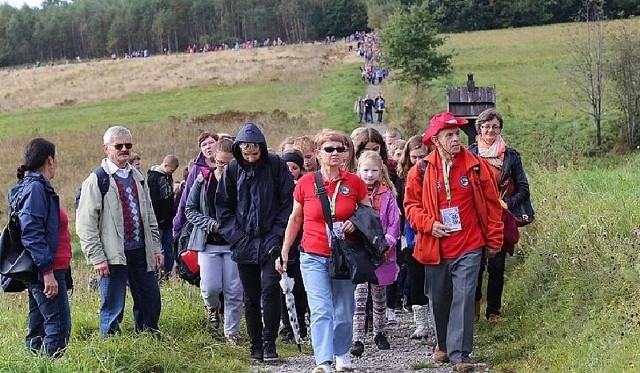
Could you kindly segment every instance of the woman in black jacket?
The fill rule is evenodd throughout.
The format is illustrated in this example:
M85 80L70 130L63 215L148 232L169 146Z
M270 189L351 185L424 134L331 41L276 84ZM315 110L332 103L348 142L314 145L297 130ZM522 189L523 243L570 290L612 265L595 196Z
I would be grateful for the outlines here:
M480 114L476 122L476 129L478 134L476 143L470 145L469 150L473 153L481 157L491 165L503 200L509 209L516 207L529 198L529 186L519 153L507 145L501 134L503 127L503 117L494 109L487 109ZM486 319L492 322L498 322L504 319L501 315L501 302L504 283L504 277L506 254L504 248L496 256L487 260L487 268L488 274ZM482 264L479 274L479 278L476 293L476 321L480 315L480 301L482 297L482 278L485 268Z

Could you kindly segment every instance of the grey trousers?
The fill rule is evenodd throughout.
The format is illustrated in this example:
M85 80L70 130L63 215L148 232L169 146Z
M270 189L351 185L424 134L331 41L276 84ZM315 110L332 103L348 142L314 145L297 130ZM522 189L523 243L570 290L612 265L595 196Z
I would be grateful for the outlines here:
M446 350L451 363L469 362L469 356L473 348L474 311L475 295L483 248L479 248L464 254L456 259L443 259L439 265L435 266L429 265L425 266L426 283L425 290L431 302L436 336L439 349Z
M200 274L201 278L200 285L201 294L206 307L210 309L216 308L220 306L219 295L223 291L224 299L224 333L226 337L239 335L240 331L240 322L242 310L243 296L243 288L240 279L237 265L231 258L231 254L227 246L206 245L205 251L198 253L198 263L200 267Z

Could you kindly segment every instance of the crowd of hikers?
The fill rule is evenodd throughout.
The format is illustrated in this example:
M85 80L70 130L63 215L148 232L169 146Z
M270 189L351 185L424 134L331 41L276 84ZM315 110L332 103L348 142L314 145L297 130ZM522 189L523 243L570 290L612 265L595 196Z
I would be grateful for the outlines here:
M473 326L479 319L483 272L488 271L485 318L492 323L504 320L501 311L506 253L513 252L515 220L504 219L505 212L529 200L529 187L519 154L502 138L503 118L491 108L477 117L478 140L467 149L461 146L460 127L468 122L447 112L434 115L423 134L412 134L405 140L398 129L390 128L384 133L360 126L349 135L327 128L313 136L288 137L274 150L269 148L260 126L247 122L235 136L204 131L194 142L195 157L183 171L184 180L173 182L180 160L170 154L145 174L133 165L134 137L129 129L114 125L103 136L104 160L85 180L77 196L76 228L83 254L97 277L100 300L98 324L102 339L121 332L127 287L133 299L134 330L160 336L161 279L175 276L173 241L184 236L199 268L200 290L210 333L232 345L246 345L253 361L279 361L276 343L278 336L285 343L311 341L315 359L314 373L352 370L351 356L362 356L369 337L380 351L394 348L386 327L397 323L396 312L413 312L413 339L435 338L434 362L451 364L455 371L472 371ZM66 291L70 284L71 237L68 217L51 183L59 165L54 143L38 137L26 146L24 163L18 170L18 184L9 192L10 207L18 213L24 245L32 257L38 275L26 284L30 303L26 343L27 348L54 356L62 356L70 336L71 314ZM339 242L359 253L379 227L383 251L367 275L367 264L347 260L348 276L336 274ZM291 292L295 307L286 302L279 282L285 272L295 283ZM243 307L249 344L241 337L240 324ZM15 281L5 278L2 286Z

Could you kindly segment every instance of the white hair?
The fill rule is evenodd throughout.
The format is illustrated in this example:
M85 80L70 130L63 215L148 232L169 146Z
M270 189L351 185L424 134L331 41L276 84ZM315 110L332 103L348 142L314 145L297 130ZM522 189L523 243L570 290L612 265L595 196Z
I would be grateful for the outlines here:
M108 128L103 137L103 144L110 144L111 140L114 136L127 136L131 137L132 136L130 130L122 126L113 126L109 128Z

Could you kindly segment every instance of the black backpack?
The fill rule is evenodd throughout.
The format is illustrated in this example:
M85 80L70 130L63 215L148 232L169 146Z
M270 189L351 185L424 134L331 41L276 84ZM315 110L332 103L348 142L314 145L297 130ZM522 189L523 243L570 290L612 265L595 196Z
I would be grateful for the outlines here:
M99 166L92 172L96 174L100 191L103 199L106 194L109 190L110 184L109 176L102 166ZM81 196L82 187L76 188L74 204L74 209L77 210L79 205L79 201Z

